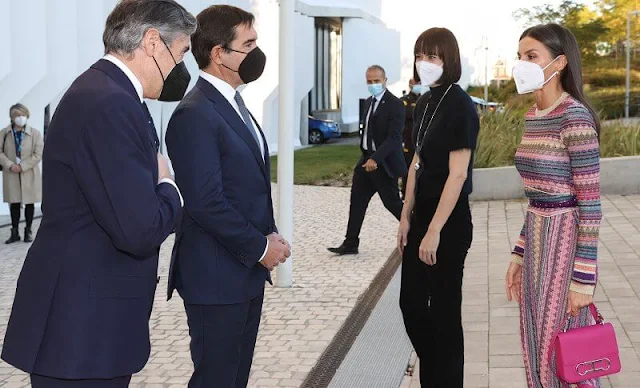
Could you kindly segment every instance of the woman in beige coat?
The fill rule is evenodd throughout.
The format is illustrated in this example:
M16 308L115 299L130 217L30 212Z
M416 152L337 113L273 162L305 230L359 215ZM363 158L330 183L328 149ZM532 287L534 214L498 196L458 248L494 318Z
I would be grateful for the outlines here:
M41 184L41 173L39 164L42 158L44 143L42 136L39 131L26 124L30 115L29 111L23 104L15 104L10 109L11 124L0 131L0 164L2 168L4 202L10 204L11 219L12 223L11 235L6 244L20 241L18 227L20 216L21 204L25 204L26 227L24 233L24 242L32 242L31 228L34 215L34 203L41 202L42 193Z

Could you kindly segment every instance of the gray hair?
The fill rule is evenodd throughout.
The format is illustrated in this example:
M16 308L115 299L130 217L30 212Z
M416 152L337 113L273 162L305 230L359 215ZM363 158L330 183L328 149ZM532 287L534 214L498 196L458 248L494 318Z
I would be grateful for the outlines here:
M368 67L367 72L372 71L373 71L377 70L382 72L384 78L385 77L386 79L386 73L385 69L382 66L375 64Z
M16 114L23 115L29 118L30 117L30 113L27 107L24 105L20 103L15 103L17 104L12 105L9 110L10 117L14 115L14 113Z
M121 0L107 18L103 39L105 54L114 53L127 56L132 54L140 45L144 35L149 29L154 28L158 30L162 39L170 46L174 40L183 35L191 36L197 28L197 19L175 0Z

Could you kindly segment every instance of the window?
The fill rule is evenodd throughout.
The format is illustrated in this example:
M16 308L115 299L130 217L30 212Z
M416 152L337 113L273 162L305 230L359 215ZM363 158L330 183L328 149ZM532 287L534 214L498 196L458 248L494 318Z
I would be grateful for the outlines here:
M310 94L310 112L326 110L339 110L341 106L342 64L342 19L316 18L315 24L316 28L315 57L315 85Z

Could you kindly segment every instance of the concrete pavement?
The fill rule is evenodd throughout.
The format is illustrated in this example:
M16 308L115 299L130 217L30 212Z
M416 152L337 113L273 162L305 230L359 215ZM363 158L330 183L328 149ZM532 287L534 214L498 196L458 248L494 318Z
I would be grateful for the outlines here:
M394 249L397 221L386 211L377 197L372 201L363 229L360 255L337 258L328 253L325 247L339 244L343 237L347 220L349 188L299 186L295 188L294 287L290 289L267 288L264 311L249 387L298 387L341 326L357 301ZM464 318L466 337L466 387L516 388L525 386L519 343L517 305L507 303L503 289L503 281L511 246L522 226L525 204L519 200L473 203L474 242L467 261L464 288ZM640 387L640 248L640 196L610 196L603 199L605 217L602 224L600 248L600 281L596 301L606 319L614 324L623 360L623 373L606 380L602 387ZM144 370L133 378L131 387L185 387L192 369L188 348L189 339L183 307L179 297L165 302L165 286L169 255L173 242L171 237L162 247L159 272L161 277L150 324L152 331L152 355ZM29 244L0 245L0 341L2 341L14 294L16 281ZM28 376L6 364L0 362L0 387L28 387ZM402 387L419 387L415 377L406 376ZM10 229L0 228L0 239L4 239Z

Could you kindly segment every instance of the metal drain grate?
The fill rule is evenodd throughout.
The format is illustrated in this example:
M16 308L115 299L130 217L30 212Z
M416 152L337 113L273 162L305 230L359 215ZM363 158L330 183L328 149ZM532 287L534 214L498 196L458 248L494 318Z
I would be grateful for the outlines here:
M334 338L325 350L302 384L300 388L327 388L339 367L349 351L384 291L396 272L401 262L401 257L398 251L394 250L390 257L376 276L355 306Z

